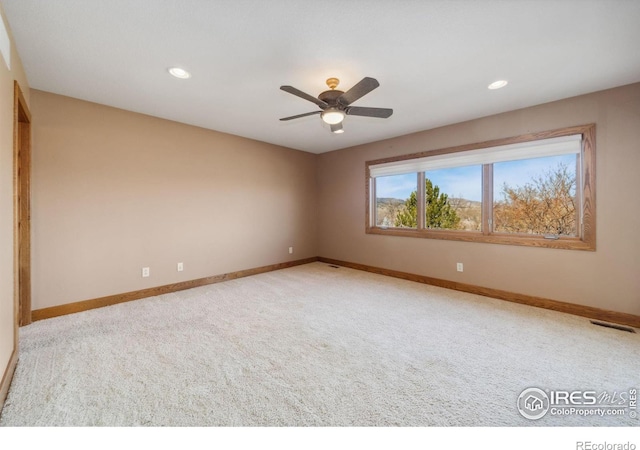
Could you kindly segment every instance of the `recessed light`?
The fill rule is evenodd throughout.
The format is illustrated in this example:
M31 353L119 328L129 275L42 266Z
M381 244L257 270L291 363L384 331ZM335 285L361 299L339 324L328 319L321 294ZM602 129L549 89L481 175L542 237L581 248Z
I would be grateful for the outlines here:
M168 68L169 73L173 76L177 78L183 79L187 79L191 77L191 74L187 71L181 68L177 67L173 67L169 69Z
M508 83L508 81L504 80L499 80L492 83L488 86L488 89L492 90L499 89L506 86Z

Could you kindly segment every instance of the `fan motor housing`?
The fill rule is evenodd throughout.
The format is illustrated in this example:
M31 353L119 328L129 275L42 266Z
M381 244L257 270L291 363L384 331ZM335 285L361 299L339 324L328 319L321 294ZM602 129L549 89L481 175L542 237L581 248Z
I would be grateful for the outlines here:
M343 91L337 90L327 90L319 94L318 99L330 105L335 105L337 104L337 100L343 93Z

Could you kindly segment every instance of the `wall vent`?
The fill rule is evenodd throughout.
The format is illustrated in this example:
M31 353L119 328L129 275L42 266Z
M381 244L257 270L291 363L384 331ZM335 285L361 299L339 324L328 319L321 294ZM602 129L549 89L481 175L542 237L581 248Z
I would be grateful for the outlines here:
M595 325L610 328L632 333L635 333L635 330L633 328L621 325L608 323L604 322L591 320L590 322Z

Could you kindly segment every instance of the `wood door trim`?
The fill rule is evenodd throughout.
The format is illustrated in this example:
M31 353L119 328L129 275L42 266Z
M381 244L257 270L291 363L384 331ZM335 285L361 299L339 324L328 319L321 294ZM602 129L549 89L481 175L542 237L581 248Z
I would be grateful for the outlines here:
M30 277L31 271L30 248L30 193L31 141L31 113L18 82L14 80L14 129L13 137L14 209L14 289L15 329L14 340L17 352L18 332L18 326L31 323L31 300Z
M18 355L17 348L15 348L11 355L0 382L0 411L1 411L7 397L9 390L17 365Z

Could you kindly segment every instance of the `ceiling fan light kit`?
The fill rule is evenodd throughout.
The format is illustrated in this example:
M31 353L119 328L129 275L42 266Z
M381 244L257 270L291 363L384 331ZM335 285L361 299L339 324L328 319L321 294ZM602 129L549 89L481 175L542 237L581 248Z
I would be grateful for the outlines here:
M345 116L345 114L340 110L336 108L330 107L325 110L321 113L321 117L324 122L330 125L334 125L342 122Z
M355 107L350 105L354 102L378 87L379 83L375 78L366 77L346 92L336 89L340 81L336 78L330 78L325 81L329 89L321 93L317 98L303 92L291 86L281 86L280 89L294 95L316 104L322 110L281 118L280 120L285 121L317 114L321 114L321 119L326 123L330 125L332 133L344 133L342 123L346 115L386 118L392 116L393 110L388 108Z

